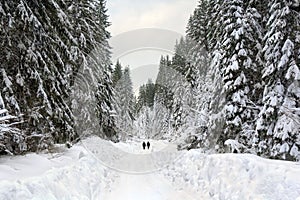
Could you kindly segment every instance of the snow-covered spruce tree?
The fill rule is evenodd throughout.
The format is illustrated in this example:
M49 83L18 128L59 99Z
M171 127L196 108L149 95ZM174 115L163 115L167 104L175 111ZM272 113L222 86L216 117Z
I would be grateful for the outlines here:
M162 119L169 118L163 121L164 126L160 128L167 138L171 139L175 139L180 137L184 138L190 135L195 135L197 131L195 130L200 127L199 122L195 117L200 113L196 108L197 103L194 98L196 90L196 68L189 56L193 44L190 39L181 38L175 47L175 53L171 60L167 57L162 57L160 63L159 73L156 81L155 104L158 107L165 107L164 111L167 112L161 116ZM173 132L173 135L168 133Z
M110 49L108 42L110 35L106 30L109 25L107 18L105 6L105 1L87 0L83 0L78 2L72 2L68 10L72 18L72 22L74 25L74 34L76 35L78 46L73 48L75 60L78 61L78 68L75 75L76 82L73 88L73 94L75 98L73 102L73 110L77 110L79 112L75 118L76 127L80 129L76 131L80 133L82 129L82 124L89 124L88 126L89 130L85 130L87 133L96 134L106 138L111 138L115 136L113 112L113 101L112 97L113 93L111 77L112 69L110 59ZM83 111L79 106L84 105ZM81 50L78 53L77 49Z
M173 134L173 132L171 129L171 121L169 117L170 117L170 111L161 103L154 101L153 109L152 111L152 115L150 115L151 128L150 135L151 133L151 138L158 139L171 139L171 134Z
M172 87L172 81L173 77L171 77L173 73L171 69L171 63L172 63L169 57L169 56L164 57L162 55L159 66L159 71L156 79L155 86L155 97L154 101L159 104L163 105L165 107L169 110L171 110L173 103L173 94L171 89Z
M169 131L171 124L168 123L170 122L169 115L169 110L161 103L154 101L154 105L152 107L144 106L142 107L137 115L135 120L134 123L133 133L138 136L143 138L162 139L162 138L167 139L171 139L171 137L169 137L174 135L172 131Z
M66 27L67 20L63 19L65 15L58 5L53 2L47 2L39 3L31 1L10 1L5 3L4 11L10 15L2 16L7 19L11 18L10 24L7 28L2 41L5 48L2 58L7 57L2 62L2 66L5 70L7 78L11 80L11 86L13 93L7 86L3 86L3 93L4 99L7 103L7 107L11 114L17 115L22 112L25 123L21 126L27 135L26 139L28 150L34 151L40 148L47 147L54 138L63 141L73 134L69 128L72 122L69 117L68 110L63 99L66 95L66 89L68 86L64 74L66 67L62 60L66 60L67 51L62 40L62 35L56 31L56 27ZM11 45L6 46L7 43ZM15 101L10 100L15 99Z
M147 83L143 85L139 88L139 94L136 107L136 112L138 115L140 111L143 107L147 107L152 108L154 104L155 86L155 85L150 78Z
M206 51L209 51L211 45L209 45L210 39L209 41L210 32L213 30L210 30L214 27L209 26L211 21L213 16L212 14L214 6L214 2L212 2L209 0L201 0L198 5L193 14L190 18L187 27L187 37L193 40L195 45L203 47Z
M171 67L173 79L172 78L173 85L171 90L173 94L173 106L171 110L172 114L173 124L173 128L174 126L176 130L186 122L188 113L190 113L190 109L192 105L193 88L195 85L195 67L191 65L191 64L187 57L190 50L191 46L190 40L182 38L179 42L175 47L175 53L172 59Z
M142 106L137 114L136 118L134 122L134 135L140 138L146 139L144 138L149 138L149 127L151 122L149 116L152 111L152 109L146 106Z
M161 139L162 138L169 139L174 138L174 132L172 128L173 121L172 118L172 109L174 101L174 93L173 91L175 82L174 79L177 73L172 67L172 62L168 56L162 56L160 61L159 70L155 83L155 91L153 111L153 128L157 130L153 132L155 138Z
M207 27L209 27L209 29L207 31L207 36L206 36L208 40L207 45L209 52L216 50L220 42L220 40L222 29L222 23L221 19L223 16L224 15L223 10L223 5L225 1L226 0L209 0L208 7L207 6L208 11L206 12L208 15L207 19L208 19L207 23Z
M259 82L261 61L257 57L258 53L261 49L261 30L259 22L260 16L256 9L252 7L246 2L239 0L234 0L232 1L224 1L223 8L223 12L224 14L222 18L223 29L220 40L221 42L220 48L222 53L220 68L224 85L223 91L222 91L225 97L224 115L225 119L225 129L219 141L221 146L228 139L237 140L244 145L251 147L251 139L254 133L254 129L253 126L257 110L255 101L259 98L260 94Z
M188 54L188 59L194 67L195 75L195 85L193 93L193 99L195 105L193 109L195 113L195 127L198 127L197 136L199 140L199 144L203 147L213 148L214 147L224 127L224 121L221 116L222 112L221 112L224 102L223 96L221 92L223 87L222 76L220 70L221 65L220 61L222 57L222 50L220 47L220 41L222 30L223 8L224 0L205 0L200 2L196 9L187 28L187 37L192 41L193 45Z
M135 106L135 111L136 115L139 115L140 110L141 112L142 107L146 105L146 96L145 98L146 94L145 85L143 85L139 87L139 92Z
M293 159L299 159L300 131L300 115L299 111L300 93L299 79L300 81L299 64L300 31L299 26L300 19L299 10L293 8L299 7L299 3L294 5L293 1L282 0L274 0L269 2L269 13L270 17L267 23L267 32L264 39L264 50L263 48L265 62L262 77L266 84L263 99L263 106L256 124L256 145L258 153L263 155L272 157L292 160Z
M163 125L160 129L169 139L175 139L181 137L185 137L188 131L190 135L194 133L191 127L194 122L194 111L195 101L193 101L193 89L196 85L195 78L195 68L189 60L188 55L192 45L190 40L183 38L182 37L175 47L175 53L171 61L168 57L161 57L159 72L156 82L155 103L156 108L164 107L164 114L161 113L157 113L157 117L161 114L160 118L165 120L162 121ZM168 133L173 132L173 135ZM158 109L155 110L159 112Z
M149 138L158 139L175 139L170 137L172 135L168 135L172 131L168 130L172 127L170 127L169 113L166 107L163 106L163 105L156 102L154 102L154 104L152 108L147 110L148 121L149 119L147 130L148 131L147 133Z
M107 40L105 40L109 35L105 30L107 24L104 5L102 1L96 1L88 3L89 5L93 4L94 11L86 7L86 10L92 11L89 14L95 17L92 23L97 22L99 26L93 28L94 33L89 30L85 30L86 35L92 36L97 39L86 39L79 32L77 28L79 22L70 14L72 6L77 5L83 6L77 11L80 15L85 9L84 4L78 2L50 1L37 2L33 1L24 1L22 0L5 2L1 4L1 57L1 73L3 80L8 80L1 83L3 98L10 113L17 116L23 113L21 120L25 121L20 127L26 135L27 150L34 151L38 149L45 148L55 142L62 142L74 140L78 135L74 129L74 116L70 107L70 89L79 73L82 63L88 63L87 58L92 48L85 48L84 44L88 41L90 43L95 42L103 49L99 55L101 62L97 62L97 69L103 69L101 74L94 70L94 74L101 77L102 82L94 79L92 83L110 83L109 54ZM90 19L84 18L84 15L79 20L86 21L82 24L89 26ZM88 71L93 71L89 64L90 69L84 68ZM94 55L92 60L96 60ZM106 89L110 89L109 85Z
M157 79L155 85L150 78L146 84L141 86L139 90L139 94L138 99L136 106L137 111L135 124L135 133L138 135L144 135L144 137L161 139L168 130L169 122L170 118L170 111L167 107L171 100L169 95L169 91L162 81L168 81L164 78L168 78L168 76L162 76L162 72L168 74L167 70L163 72L162 69L162 63L161 65L159 75ZM167 58L165 61L169 60ZM164 60L164 58L161 59Z
M270 16L269 9L268 4L269 6L269 1L267 0L250 0L249 3L253 8L254 6L260 15L261 15L260 22L262 28L262 32L265 33L266 29L266 25L268 20Z
M181 38L177 43L175 46L175 52L172 58L172 61L171 66L174 71L175 69L174 75L178 76L177 75L184 77L186 81L190 84L191 88L195 86L195 66L191 65L191 61L188 56L191 49L194 44L194 42L188 38Z
M146 90L145 94L146 106L152 108L154 104L155 89L155 85L152 81L150 78L145 86L145 90Z
M115 87L120 79L121 79L123 73L121 64L119 60L118 60L116 64L112 74L112 78L113 86Z
M132 81L131 82L130 72L130 68L126 67L123 74L122 74L120 78L117 82L115 86L115 95L116 119L116 126L120 135L121 139L123 140L128 136L126 135L132 134L133 129L134 111L135 98L133 94ZM117 69L118 65L121 66L120 63L117 63L116 68L114 72L118 72L119 70Z
M190 63L194 68L195 86L193 89L193 107L192 111L194 114L193 120L187 120L195 124L189 126L191 127L195 127L195 132L199 140L199 142L202 147L206 147L214 142L208 142L209 139L207 133L207 129L209 126L208 120L209 112L211 112L211 108L209 105L213 102L217 102L218 98L219 92L215 92L217 98L212 98L214 90L216 90L216 86L213 81L218 82L219 80L211 67L212 55L213 50L216 40L216 36L212 36L216 33L217 26L219 22L215 20L220 10L218 4L219 1L214 1L205 0L201 1L200 0L198 5L190 19L187 29L187 39L192 41L192 46L189 51L187 56ZM216 134L210 134L210 137L214 137ZM219 73L219 70L215 71Z
M97 24L92 27L94 34L96 49L95 56L97 61L98 61L96 65L94 65L95 69L95 74L97 77L97 90L96 94L97 100L97 119L100 119L100 130L102 135L109 139L115 139L116 135L115 126L115 120L113 116L114 111L113 106L113 89L111 77L112 75L112 67L110 59L110 47L108 43L108 39L110 38L110 33L105 29L110 25L108 21L108 17L106 13L105 0L94 0L89 4L96 8L92 14L93 18L93 23Z

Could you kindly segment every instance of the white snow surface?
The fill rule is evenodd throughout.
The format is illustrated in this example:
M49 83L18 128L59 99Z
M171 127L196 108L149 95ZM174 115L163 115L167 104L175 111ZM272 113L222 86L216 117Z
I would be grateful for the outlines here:
M168 179L172 181L175 188L181 189L184 188L189 188L197 199L231 199L238 200L242 199L265 200L300 200L300 163L284 161L264 159L254 155L248 154L229 154L207 155L200 153L199 150L189 150L185 155L169 166L163 172Z
M264 159L253 155L245 154L230 154L210 155L202 154L201 150L177 151L176 146L165 141L150 140L151 146L150 150L142 150L141 140L136 139L115 144L95 137L91 137L72 147L58 153L48 154L29 154L25 156L7 157L0 157L0 200L25 200L30 199L41 200L54 200L58 199L71 200L84 199L103 200L170 200L234 199L291 200L300 200L300 163L290 162ZM148 170L150 165L152 170Z
M109 185L112 180L112 176L107 169L104 168L93 155L89 154L83 146L79 145L75 145L70 149L66 149L63 152L51 154L28 154L24 156L8 157L4 157L0 158L0 200L27 200L31 199L38 200L78 200L99 199L103 189Z

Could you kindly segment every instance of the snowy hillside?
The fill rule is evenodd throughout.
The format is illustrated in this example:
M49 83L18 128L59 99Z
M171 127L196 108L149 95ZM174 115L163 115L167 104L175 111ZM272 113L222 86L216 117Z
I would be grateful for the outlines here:
M147 150L142 150L141 141L137 139L126 143L120 143L116 144L93 137L85 140L81 143L67 150L52 154L32 154L16 157L1 157L0 162L0 200L39 199L53 200L60 199L72 200L76 199L113 200L123 199L134 200L147 199L151 200L184 199L198 200L207 199L268 199L272 200L279 199L300 199L300 164L291 162L268 160L252 155L225 154L221 155L205 155L196 150L177 152L175 148L167 148L173 145L163 141L150 141L153 149ZM131 166L131 169L144 169L143 167L164 159L167 151L177 155L174 160L156 171L134 174L112 168L108 165L116 163ZM143 164L135 157L129 156L144 156ZM110 163L105 159L105 155L110 155Z

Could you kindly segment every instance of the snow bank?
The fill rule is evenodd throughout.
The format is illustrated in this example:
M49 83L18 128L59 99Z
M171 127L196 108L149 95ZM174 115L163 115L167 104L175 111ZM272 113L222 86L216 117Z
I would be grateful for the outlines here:
M0 159L0 200L21 200L33 199L62 200L60 199L68 200L101 199L102 191L111 182L108 171L101 165L93 155L87 152L85 148L79 145L77 145L63 153L51 154L29 154L25 156L11 157L13 158L5 157Z
M191 150L181 157L173 164L168 166L163 172L166 177L173 182L173 185L179 189L184 188L190 188L196 195L198 199L231 199L229 200L237 199L274 200L287 200L300 199L300 164L286 161L267 160L253 155L243 154L234 154L206 155L202 154L197 150Z

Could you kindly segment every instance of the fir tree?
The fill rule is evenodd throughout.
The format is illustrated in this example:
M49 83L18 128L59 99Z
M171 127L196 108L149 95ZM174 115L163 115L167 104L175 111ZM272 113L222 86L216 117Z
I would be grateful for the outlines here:
M287 158L295 157L299 151L299 112L296 111L299 106L299 51L299 12L295 11L290 8L293 5L291 1L282 1L274 0L269 3L270 13L270 17L267 23L267 33L264 39L265 44L263 49L265 62L262 77L266 84L263 99L263 107L260 113L256 128L256 141L258 153L274 157L286 159Z
M108 42L109 34L106 30L108 24L104 1L89 1L67 2L56 0L39 2L22 0L1 3L1 12L0 16L1 26L1 56L1 79L7 81L1 82L2 94L8 110L12 115L19 116L19 121L24 121L21 128L26 137L27 150L34 151L48 147L54 142L61 142L72 141L83 132L76 130L75 126L81 123L77 121L78 117L73 109L75 101L71 100L73 96L71 90L81 89L75 85L82 82L91 84L87 88L91 89L84 93L78 93L74 100L82 98L85 102L82 114L86 117L81 120L96 118L98 124L105 125L99 118L104 119L113 127L111 115L112 106L110 104L112 94L111 79L110 53ZM93 105L87 102L88 98L92 99ZM93 110L98 103L98 110ZM104 90L99 88L104 85Z
M223 78L224 85L223 92L225 95L225 105L224 110L226 127L224 133L225 135L222 136L223 140L229 139L237 139L244 144L250 141L254 134L248 131L253 130L253 124L251 124L255 118L255 112L257 111L250 108L257 104L253 100L257 100L260 94L256 89L259 79L256 78L260 76L260 60L256 57L261 49L261 32L259 21L260 16L256 10L248 5L244 2L239 0L233 1L225 1L223 9L225 14L223 19L224 29L223 33L221 35L221 48L223 53L220 68ZM247 145L251 147L251 143Z
M122 67L119 61L120 60L118 60L115 66L112 77L112 81L114 86L116 86L117 82L121 79L123 71L122 73Z
M128 67L126 67L123 74L119 80L116 84L115 89L115 104L117 117L116 121L116 125L120 133L123 140L125 139L127 135L131 134L133 129L134 111L134 102L135 104L133 92L132 83L130 75L130 71ZM120 68L121 71L121 65L119 62Z

